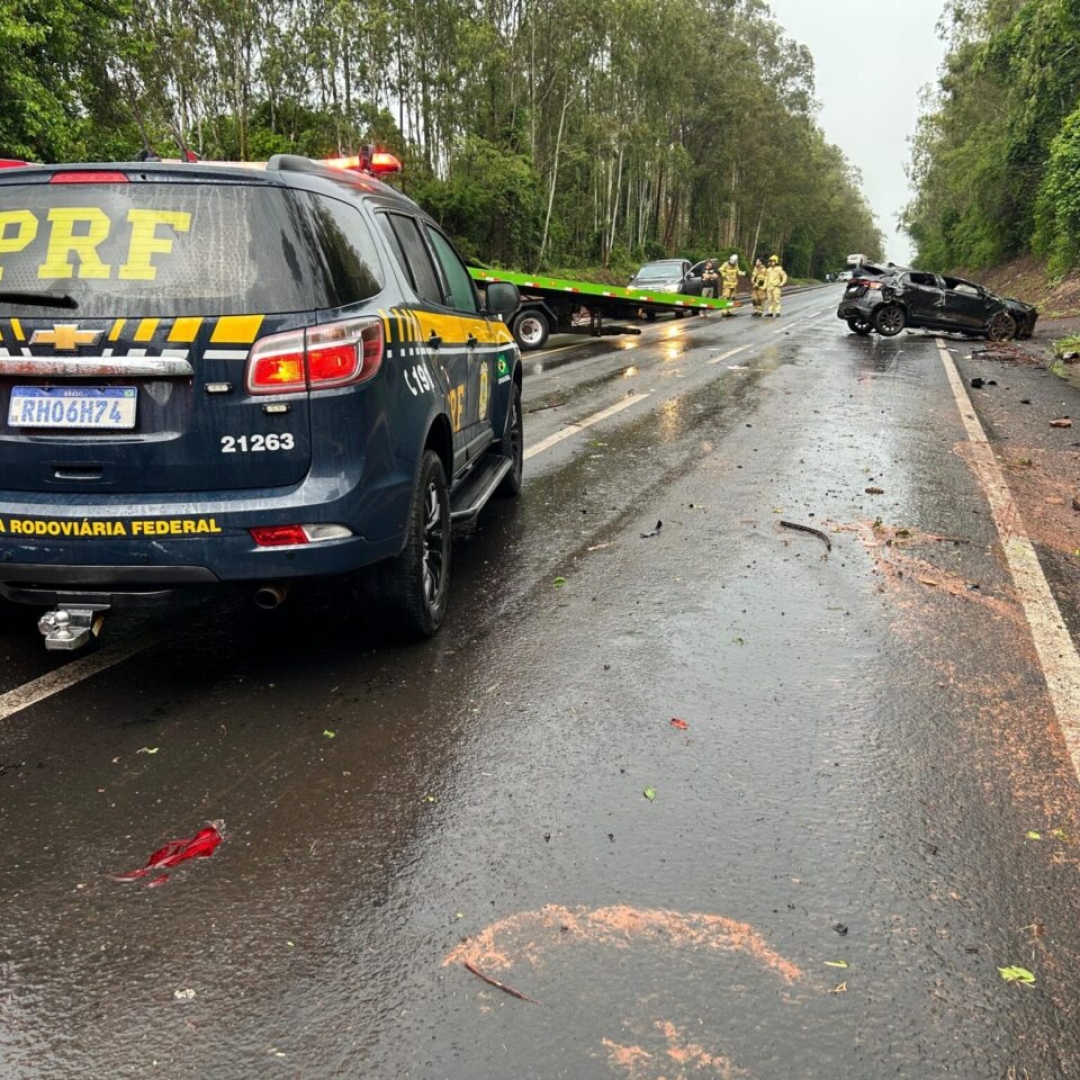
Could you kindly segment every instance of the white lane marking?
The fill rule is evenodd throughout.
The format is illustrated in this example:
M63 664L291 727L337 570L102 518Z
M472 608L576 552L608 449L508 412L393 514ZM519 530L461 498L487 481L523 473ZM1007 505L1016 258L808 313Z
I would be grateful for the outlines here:
M35 679L0 696L0 722L18 712L101 672L155 644L156 638L138 637L70 662L61 668Z
M792 320L779 327L775 328L770 332L773 336L791 329L791 328L800 324L804 321L809 321L820 317L834 310L831 307L820 311L797 316Z
M751 345L744 345L744 346L733 349L705 362L710 365L719 363L747 350L751 348Z
M1046 681L1052 705L1076 774L1080 780L1080 658L1040 565L1035 551L1021 523L1018 510L951 356L939 338L936 343L971 445L974 464L987 496L1012 578L1023 608Z
M634 393L612 406L566 427L525 450L523 457L526 460L573 436L583 430L647 398L649 393Z

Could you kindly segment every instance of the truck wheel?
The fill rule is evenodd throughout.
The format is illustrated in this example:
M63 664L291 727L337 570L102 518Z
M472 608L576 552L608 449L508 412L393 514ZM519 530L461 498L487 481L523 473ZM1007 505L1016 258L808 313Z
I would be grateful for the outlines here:
M541 313L537 311L526 310L516 315L511 326L511 331L520 348L525 351L529 351L542 348L548 339L550 332L550 326L547 318Z
M433 450L426 450L423 455L408 517L406 541L402 553L381 567L379 589L391 629L400 637L413 640L433 637L445 618L449 597L451 522L447 480L441 460Z
M515 382L511 393L510 410L505 431L502 437L500 449L502 454L512 460L512 467L500 483L496 493L503 497L515 497L520 493L523 473L523 423L521 405L521 386Z

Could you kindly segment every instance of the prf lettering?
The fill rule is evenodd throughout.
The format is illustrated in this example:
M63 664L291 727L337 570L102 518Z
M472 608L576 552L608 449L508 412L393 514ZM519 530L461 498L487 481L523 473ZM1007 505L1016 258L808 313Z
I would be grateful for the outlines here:
M461 384L450 388L448 394L448 402L453 432L461 431L462 423L464 402L465 386Z
M157 276L157 269L152 260L155 255L171 254L176 235L190 231L191 213L129 208L123 225L118 225L100 207L54 207L49 209L44 222L29 209L0 211L0 280L3 276L3 258L5 254L23 251L43 233L45 253L36 273L39 279L111 279L153 281ZM98 249L116 228L128 229L126 261L117 267L102 261Z

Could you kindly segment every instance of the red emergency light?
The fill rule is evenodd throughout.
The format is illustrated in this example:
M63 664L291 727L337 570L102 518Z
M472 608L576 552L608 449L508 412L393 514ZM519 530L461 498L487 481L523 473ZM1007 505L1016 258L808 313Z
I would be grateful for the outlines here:
M16 159L0 158L0 168L22 167L28 165L27 161Z
M377 176L387 175L402 171L402 164L396 156L388 152L375 149L373 146L366 146L356 155L323 160L325 164L333 168L356 171Z

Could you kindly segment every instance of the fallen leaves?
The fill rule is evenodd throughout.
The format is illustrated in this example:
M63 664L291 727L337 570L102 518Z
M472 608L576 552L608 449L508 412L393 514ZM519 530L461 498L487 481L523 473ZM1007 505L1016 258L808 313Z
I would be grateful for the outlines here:
M689 726L685 721L676 717L670 720L670 724L671 726L680 730L687 730Z
M1017 966L998 967L999 973L1004 981L1011 984L1034 985L1036 980L1034 974L1025 968Z
M652 787L646 787L643 791L643 795L647 800L651 801L655 800L657 793L656 789Z

